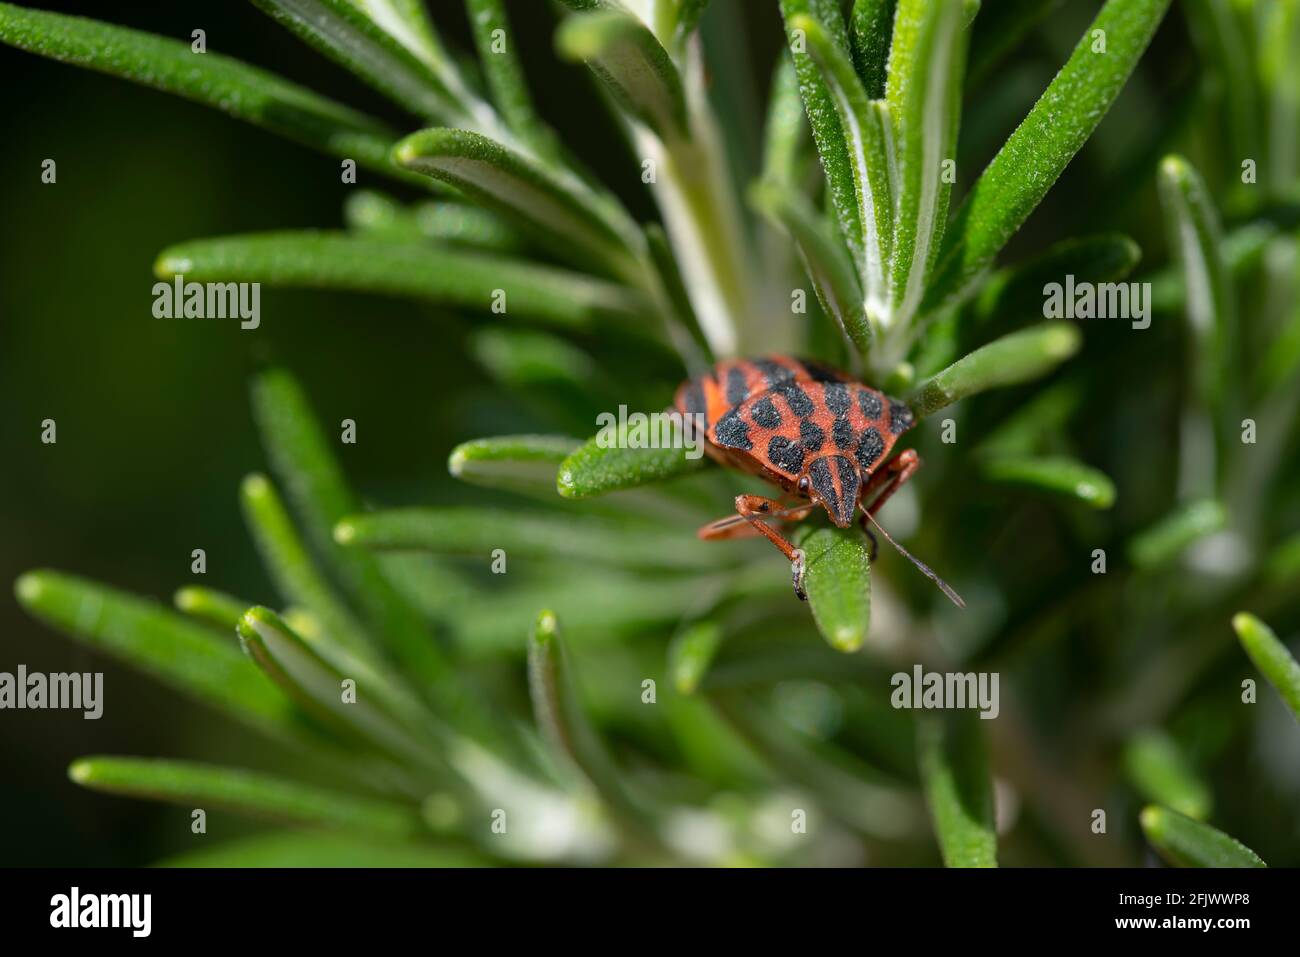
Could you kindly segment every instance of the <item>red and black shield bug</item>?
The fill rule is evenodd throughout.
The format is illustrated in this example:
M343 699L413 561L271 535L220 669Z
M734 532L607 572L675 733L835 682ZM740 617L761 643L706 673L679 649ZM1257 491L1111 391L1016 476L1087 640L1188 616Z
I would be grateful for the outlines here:
M804 555L767 520L802 521L820 504L838 527L848 527L860 509L862 528L875 543L867 523L874 525L890 543L937 584L954 603L964 608L964 601L930 569L894 541L876 521L875 514L921 464L914 449L889 458L897 439L916 423L907 405L853 380L850 376L817 362L780 356L749 360L728 359L679 387L673 404L688 425L704 418L706 454L723 465L754 474L781 488L788 502L746 493L735 498L736 515L705 525L698 533L702 539L734 538L757 534L767 537L791 562L795 593L803 600Z

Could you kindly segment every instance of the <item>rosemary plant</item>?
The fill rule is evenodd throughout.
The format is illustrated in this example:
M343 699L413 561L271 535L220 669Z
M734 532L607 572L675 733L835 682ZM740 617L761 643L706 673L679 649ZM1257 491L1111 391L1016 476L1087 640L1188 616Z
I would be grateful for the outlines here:
M15 587L32 616L219 710L293 753L306 776L128 757L78 758L69 774L81 786L199 808L217 806L298 826L177 859L207 864L759 863L1137 863L1148 844L1174 864L1262 864L1256 853L1217 829L1213 768L1227 739L1203 734L1206 716L1228 713L1239 734L1252 723L1254 666L1300 716L1300 669L1268 627L1242 607L1293 625L1300 558L1294 481L1300 314L1296 309L1300 7L1294 0L1188 0L1199 70L1173 95L1193 108L1163 112L1097 176L1114 197L1158 184L1169 240L1148 274L1150 319L1118 322L1072 364L1097 325L1043 307L1052 283L1119 288L1140 263L1139 243L1114 228L1060 228L1039 251L1003 253L1117 102L1169 10L1171 0L1105 0L1081 31L1053 0L754 0L566 0L553 37L557 56L586 66L637 162L593 170L546 124L524 75L504 0L465 0L475 57L455 48L419 0L252 0L270 17L409 115L400 130L279 76L180 40L0 2L0 41L181 96L330 154L363 179L343 211L344 228L203 238L164 248L153 267L159 279L358 291L434 303L483 316L470 354L495 382L555 424L553 433L486 436L448 450L452 476L490 491L490 505L365 507L292 371L274 367L252 382L252 403L270 468L241 485L243 514L273 587L255 597L185 586L170 608L60 571L32 570ZM810 522L796 534L808 558L806 608L769 550L693 538L736 494L735 478L678 449L593 438L597 412L664 409L677 382L721 358L790 350L818 357L909 403L927 468L884 517L969 597L960 613L887 552L878 571L862 532ZM899 672L1001 673L998 717L912 715L890 695ZM728 45L781 22L785 35L768 90L761 156L746 154L735 123L744 71ZM1027 113L1003 110L1001 70L1029 47L1052 51L1054 72ZM610 183L643 185L660 215L642 223ZM1132 351L1145 353L1141 385L1123 389ZM1260 853L1300 859L1300 845L1280 838ZM1124 488L1161 486L1125 508ZM1248 657L1223 653L1234 626ZM1230 152L1215 137L1216 122L1233 127Z

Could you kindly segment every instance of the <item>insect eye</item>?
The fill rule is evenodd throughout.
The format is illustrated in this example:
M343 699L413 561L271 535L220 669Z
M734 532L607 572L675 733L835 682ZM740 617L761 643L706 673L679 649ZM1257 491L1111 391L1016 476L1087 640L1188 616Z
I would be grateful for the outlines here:
M808 492L810 485L810 479L806 476L804 476L799 479L798 488L800 492Z

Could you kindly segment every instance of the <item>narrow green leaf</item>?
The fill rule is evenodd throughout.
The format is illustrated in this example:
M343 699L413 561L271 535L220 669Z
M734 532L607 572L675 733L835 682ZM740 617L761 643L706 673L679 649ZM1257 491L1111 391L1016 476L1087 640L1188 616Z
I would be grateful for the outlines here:
M399 718L385 707L386 697L365 674L346 674L324 658L269 609L258 607L247 610L236 629L246 654L282 691L306 711L344 735L373 746L385 754L429 772L444 772L446 767L432 734L432 722L417 722L412 713ZM344 688L345 679L355 683L352 689Z
M555 160L559 155L557 143L553 133L537 114L515 45L516 41L511 29L503 0L466 0L466 7L479 57L491 93L506 122L524 144L540 157Z
M968 38L961 0L898 0L888 67L886 97L896 168L896 195L889 296L894 320L904 329L919 308L944 234L952 183L942 164L954 163L961 107L961 85L964 74Z
M610 274L634 281L640 277L640 266L631 251L636 248L634 226L605 199L593 195L577 181L571 182L487 137L464 130L430 129L410 135L394 147L393 155L398 165L452 185L489 209L511 219L551 250L584 267L603 266Z
M1186 309L1194 345L1194 386L1201 402L1211 409L1219 409L1227 388L1234 329L1236 325L1235 302L1230 276L1222 254L1222 238L1217 215L1203 179L1183 157L1170 156L1161 161L1159 179L1161 196L1171 228L1171 243L1182 271L1187 292Z
M985 742L977 718L967 712L952 715L926 718L918 722L918 759L926 798L945 865L949 867L997 867L994 795Z
M1170 0L1108 0L1076 47L1067 63L974 185L950 227L927 302L936 303L949 294L961 291L972 278L986 268L1029 216L1097 126L1119 94L1167 10ZM1105 52L1097 52L1104 37Z
M189 807L218 808L274 820L364 832L382 836L407 837L426 831L416 809L389 801L359 797L270 775L201 763L105 756L81 757L68 768L69 779L82 786L107 793L169 802Z
M1114 503L1116 492L1113 482L1101 471L1070 458L1062 457L995 456L981 464L981 474L988 481L1034 489L1078 501L1095 509L1109 509Z
M41 569L22 575L14 585L18 602L33 616L72 637L136 668L191 697L223 710L238 720L280 738L301 734L302 726L291 704L241 654L233 643L223 640L207 628L152 602L69 575Z
M216 590L197 586L186 586L177 590L173 598L173 603L178 610L187 615L210 623L232 635L235 627L243 613L251 603Z
M1076 326L1066 322L1049 322L1005 336L969 354L929 379L918 388L910 404L914 412L921 416L928 415L962 398L989 389L1022 383L1040 377L1074 354L1081 345L1081 335Z
M627 319L643 310L637 296L624 288L577 273L447 246L434 248L407 242L351 236L344 233L304 231L263 233L193 241L164 249L155 265L155 274L162 280L205 282L258 282L276 286L348 290L422 299L486 312L493 306L495 290L504 290L506 313L564 326L586 327L607 319Z
M851 59L822 24L810 16L796 15L789 19L789 29L802 32L838 115L847 150L858 211L858 222L862 225L861 245L863 249L862 288L867 300L867 314L873 320L886 318L888 296L886 271L895 239L895 197L886 112L879 103L870 101L854 70Z
M723 634L721 626L714 621L701 621L689 625L675 636L668 650L668 667L675 689L682 695L694 695L722 644Z
M1140 813L1140 821L1145 837L1170 864L1181 867L1263 867L1268 866L1250 848L1223 832L1165 807L1149 805Z
M652 837L656 829L648 808L624 785L619 772L587 718L576 687L567 649L561 635L556 617L551 611L544 611L538 615L528 643L528 667L529 687L537 724L553 748L572 762L622 820Z
M533 436L526 435L487 438L470 441L457 446L449 456L448 469L453 476L466 482L487 487L526 491L543 490L549 494L554 494L557 470L563 461L583 445L579 440L556 436Z
M1143 797L1154 803L1162 804L1195 820L1204 820L1212 812L1213 800L1209 787L1194 770L1176 742L1166 733L1156 730L1147 730L1136 734L1126 743L1123 754L1123 764L1130 781Z
M405 206L385 194L369 190L360 190L350 194L344 205L345 222L350 230L372 238L408 241L423 240L467 246L499 253L520 253L527 247L521 236L495 215L479 208L457 202L433 201Z
M1254 616L1243 612L1234 616L1233 626L1244 649L1255 665L1278 691L1295 716L1300 720L1300 665L1266 624Z
M799 80L793 60L787 53L780 57L773 74L764 134L763 181L789 187L801 180L801 160L807 138L808 125L799 90Z
M469 117L437 72L359 8L353 0L251 0L254 4L282 25L410 112L438 122L466 122Z
M161 867L230 868L440 868L489 866L489 859L459 847L433 847L422 844L383 842L370 838L308 831L265 834L223 843L212 848L189 852L161 861Z
M375 636L386 643L394 657L417 683L437 683L445 694L450 672L440 649L425 628L418 612L400 598L373 557L364 551L339 547L333 540L333 528L339 520L360 510L360 505L348 485L298 383L284 370L273 370L258 376L253 385L253 410L274 471L316 551L363 610Z
M209 106L288 138L404 179L413 179L393 164L388 153L397 136L381 123L268 72L211 52L196 55L189 44L95 21L0 3L0 41L24 50L119 77Z
M265 566L282 598L287 604L303 606L316 616L330 638L352 653L364 657L372 650L363 628L350 611L334 594L330 586L313 562L288 513L269 479L259 473L245 478L239 491L246 522Z
M847 653L859 650L867 638L871 616L871 581L867 542L856 525L845 529L807 526L796 531L795 542L805 553L805 586L808 602L819 631L832 648Z
M794 240L822 307L832 316L859 351L865 353L870 347L873 334L864 309L864 299L859 281L848 253L839 237L830 233L834 228L817 215L805 198L788 187L770 183L759 183L751 193L753 205L786 230Z
M588 353L564 339L548 333L516 328L487 327L473 333L470 343L470 350L476 360L498 383L514 389L526 389L540 386L554 388L564 387L588 393L602 377L601 369Z
M671 57L652 32L633 15L614 8L570 17L562 22L556 34L556 48L560 55L574 61L585 61L593 72L606 84L621 107L651 129L665 142L691 138L682 79Z
M425 549L436 553L474 556L487 560L497 548L505 549L512 558L560 559L637 568L708 569L717 566L723 555L717 548L685 538L680 530L640 522L614 521L595 517L462 507L393 509L347 517L336 526L335 537L341 544L374 548L401 549Z
M1051 283L1065 286L1070 276L1076 284L1090 283L1098 286L1122 280L1136 267L1141 258L1141 248L1131 239L1118 233L1068 239L1050 247L1041 255L998 271L988 278L971 306L971 316L977 322L1018 320L1043 317Z
M807 36L791 23L797 15L810 16L826 27L831 38L844 50L849 50L849 41L838 0L780 0L781 10L785 21L787 40L793 58L805 109L825 174L832 203L837 215L842 233L861 272L865 265L862 241L864 227L858 205L851 154L833 97L820 70L808 49Z
M885 96L888 60L893 31L897 0L854 0L850 22L854 63L868 96L872 99L880 99Z
M1216 500L1199 500L1178 507L1151 527L1134 536L1127 546L1128 559L1137 567L1144 570L1152 570L1168 564L1196 541L1223 529L1227 523L1227 510Z
M615 435L606 437L603 433L593 437L562 461L556 477L556 486L559 494L567 498L583 498L659 482L691 473L704 467L707 462L705 457L690 458L691 450L684 448L629 448L629 425L618 429Z

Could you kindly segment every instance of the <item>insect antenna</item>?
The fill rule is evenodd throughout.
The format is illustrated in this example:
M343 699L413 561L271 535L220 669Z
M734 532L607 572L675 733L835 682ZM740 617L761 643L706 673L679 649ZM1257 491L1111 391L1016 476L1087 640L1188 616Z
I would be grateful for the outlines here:
M892 546L901 554L910 561L927 577L932 580L947 597L959 608L966 608L966 603L949 585L924 563L911 554L908 550L894 540L869 511L863 505L862 509L867 518Z

